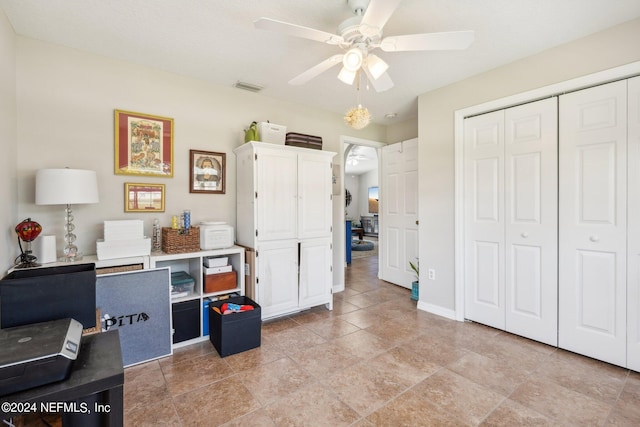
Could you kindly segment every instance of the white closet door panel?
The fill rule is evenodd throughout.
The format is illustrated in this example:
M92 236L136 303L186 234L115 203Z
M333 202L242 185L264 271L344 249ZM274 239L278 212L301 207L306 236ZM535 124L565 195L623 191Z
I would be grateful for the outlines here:
M551 345L557 345L557 103L555 97L511 108L505 111L505 240L505 255L506 277L505 281L506 303L506 330Z
M267 149L257 151L260 160L257 164L256 179L256 185L257 215L257 240L262 241L297 238L297 157L295 153Z
M504 112L500 111L470 118L465 120L465 193L464 197L465 229L465 317L471 320L501 329L505 329L504 250L504 154Z
M628 212L628 251L627 286L627 316L628 322L627 339L627 367L636 371L640 371L640 77L628 80Z
M627 81L620 81L560 96L560 124L559 231L559 347L622 366L626 364L626 332L627 188Z
M325 156L318 156L311 154L298 154L298 238L326 237L331 235L332 229L332 174L331 161Z

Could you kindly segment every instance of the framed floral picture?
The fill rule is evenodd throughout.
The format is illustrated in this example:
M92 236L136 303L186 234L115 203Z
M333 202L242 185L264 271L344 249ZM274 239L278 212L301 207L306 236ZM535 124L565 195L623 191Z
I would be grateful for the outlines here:
M140 175L164 177L173 177L173 119L145 114L119 110L115 110L115 174L128 175Z
M194 150L190 150L190 193L200 193L225 194L226 172L226 154L222 153Z
M125 183L125 212L165 212L165 184Z

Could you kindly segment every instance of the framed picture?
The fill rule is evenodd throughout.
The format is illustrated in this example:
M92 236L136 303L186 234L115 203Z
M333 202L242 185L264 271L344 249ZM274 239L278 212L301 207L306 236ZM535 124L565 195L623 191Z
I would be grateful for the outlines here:
M173 177L173 119L169 118L119 110L115 110L115 174L128 175L141 175L167 177Z
M165 212L165 184L125 183L125 212Z
M195 150L190 150L190 193L202 193L225 194L226 172L226 153L220 153Z

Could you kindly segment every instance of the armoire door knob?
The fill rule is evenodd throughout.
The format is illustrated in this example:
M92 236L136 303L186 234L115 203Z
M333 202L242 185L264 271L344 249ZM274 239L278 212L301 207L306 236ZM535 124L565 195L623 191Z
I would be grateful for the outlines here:
M521 233L521 237L524 238L526 238L530 235L526 232L522 232L524 233Z
M589 238L591 242L597 242L599 241L599 237L596 235L592 235L594 236L590 236L590 238Z

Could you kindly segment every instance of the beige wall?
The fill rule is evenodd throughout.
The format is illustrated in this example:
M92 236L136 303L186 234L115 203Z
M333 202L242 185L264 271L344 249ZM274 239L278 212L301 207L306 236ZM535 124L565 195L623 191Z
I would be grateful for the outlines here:
M419 99L419 156L420 264L422 273L420 280L420 301L447 310L454 310L454 112L459 109L556 83L640 60L640 50L637 42L640 38L640 18L626 23L490 71L452 85L421 95ZM437 281L426 280L427 268L435 268Z
M17 160L16 96L16 74L15 69L16 59L15 38L13 30L2 10L0 10L0 148L3 152L0 156L0 168L3 172L3 177L0 181L0 274L13 264L13 259L19 254L14 229L15 225L23 219L18 215L17 202L16 166Z
M389 143L394 143L404 141L418 137L418 116L399 123L387 126L386 139Z
M85 168L97 171L100 189L100 204L75 206L78 247L86 253L95 253L95 240L102 237L102 220L143 219L148 234L153 217L159 217L163 226L169 226L171 215L191 208L193 224L206 220L225 221L235 226L235 157L232 150L243 142L243 128L254 120L286 125L288 130L322 136L325 150L341 152L340 134L382 141L386 140L386 127L374 124L361 131L355 131L345 126L341 115L265 97L230 87L216 86L197 80L125 62L110 59L26 38L17 37L18 163L19 216L32 216L42 224L46 234L56 234L59 252L63 245L63 208L55 206L35 206L34 201L34 177L37 169L62 167ZM160 178L114 175L114 108L174 118L175 128L174 161L174 178ZM225 195L190 194L188 190L189 149L195 149L227 153L227 179ZM166 185L166 212L162 214L123 213L124 182L162 183ZM339 219L334 236L342 236L344 232L344 214L338 204L334 204L334 220ZM342 165L342 156L336 156L336 161Z

